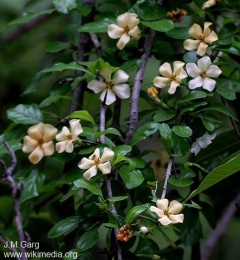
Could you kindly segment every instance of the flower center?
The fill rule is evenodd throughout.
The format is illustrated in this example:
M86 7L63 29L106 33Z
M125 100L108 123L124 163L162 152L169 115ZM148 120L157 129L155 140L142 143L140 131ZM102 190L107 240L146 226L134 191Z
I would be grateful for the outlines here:
M164 215L167 215L165 216L169 217L169 214L168 210L164 210Z
M68 140L72 140L73 138L72 134L68 134L67 137Z
M115 85L111 82L113 81L111 81L107 83L107 89L111 89L112 90L114 86Z
M176 76L174 72L170 78L171 81L175 81L176 80Z
M130 28L126 25L124 28L124 32L128 34L128 33L130 30Z

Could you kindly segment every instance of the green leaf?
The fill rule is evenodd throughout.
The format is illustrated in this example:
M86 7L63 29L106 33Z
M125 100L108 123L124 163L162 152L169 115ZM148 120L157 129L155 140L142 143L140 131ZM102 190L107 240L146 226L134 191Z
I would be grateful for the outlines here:
M115 229L118 229L118 226L116 224L110 223L103 223L102 226Z
M41 15L48 14L50 14L54 12L56 10L52 9L49 9L45 10L41 12L37 13L33 13L31 12L25 13L20 17L10 22L9 25L18 25L30 22L32 20L37 17Z
M131 147L140 141L153 134L157 131L158 127L159 124L155 122L149 122L143 125L138 128L137 129L134 134L130 142Z
M21 139L13 139L15 140L11 140L7 141L7 142L13 151L17 151L22 149L22 145L21 141L20 143ZM0 143L0 155L6 154L10 154L9 153L4 144L2 143ZM2 141L0 138L0 142Z
M81 178L75 181L74 182L75 187L80 188L84 188L88 190L92 193L94 194L102 197L102 192L100 187L97 183L85 180L86 179Z
M189 152L190 148L188 141L187 142L186 138L181 137L177 135L173 134L172 137L173 154L173 156L184 156ZM170 144L170 141L169 142Z
M208 131L214 131L215 129L215 127L213 123L205 118L204 119L204 114L203 116L202 114L201 119L203 123L203 124Z
M153 21L141 21L141 23L157 31L164 32L166 32L173 29L174 27L174 25L172 21L168 19L161 19L163 20Z
M95 75L92 74L87 70L83 67L77 63L76 62L72 62L68 64L62 63L57 63L55 64L51 67L47 68L41 71L44 73L53 72L61 72L65 70L79 70L87 73L93 76Z
M147 237L139 236L139 238L137 246L135 250L134 249L134 253L138 255L138 256L141 255L140 259L152 259L156 258L152 255L155 254L159 254L159 247L157 243L151 239L150 239Z
M83 234L80 238L77 243L77 249L78 253L80 253L90 249L94 246L95 246L98 241L98 227L93 227L93 228Z
M92 22L85 24L78 29L78 32L98 33L106 33L109 25L112 24L116 24L116 20L112 18L104 18L103 20L95 22Z
M217 167L206 176L197 189L193 191L185 201L189 200L190 199L200 193L207 189L226 178L239 171L240 169L240 151L236 156L230 159L226 162L223 164Z
M203 208L196 203L192 201L191 200L191 204L185 204L185 203L181 205L194 208L198 209L202 209Z
M141 185L144 180L144 178L140 170L137 170L129 171L129 166L127 165L123 165L119 171L119 173L127 189L132 189Z
M60 99L71 100L72 100L72 98L68 96L54 95L52 95L50 96L45 99L39 104L39 108L43 108L48 106L60 100Z
M160 124L159 125L159 129L161 137L162 142L165 148L169 154L171 153L172 145L172 131L168 125L164 123Z
M161 110L159 110L155 113L154 118L153 116L154 121L159 122L163 122L171 119L175 117L176 115L177 114L173 111L168 111L160 109Z
M118 145L120 146L113 147L112 151L113 150L115 154L119 154L124 155L129 154L127 153L131 152L132 148L131 146L125 145Z
M71 118L75 118L90 122L94 125L92 126L95 126L95 122L93 118L89 113L87 110L82 110L78 111L74 111L71 115L68 116Z
M128 196L116 196L118 197L113 197L110 199L109 200L109 201L114 203L120 201L128 199Z
M218 84L216 90L219 94L220 95L226 99L229 100L234 100L236 99L236 95L234 90L231 86L231 83L229 85L227 81L230 81L231 82L231 80L226 80L222 79L224 80L219 79L217 82Z
M182 114L189 111L191 112L198 108L199 107L204 106L208 104L206 101L198 101L200 102L196 102L192 104L184 106L181 110L181 114Z
M113 166L121 162L127 162L129 165L128 171L131 171L136 168L136 164L132 159L125 156L120 153L118 155L117 153L116 159L112 162L112 166Z
M188 126L174 126L172 129L173 132L177 135L181 137L188 137L192 136L192 131L190 127Z
M183 57L184 62L187 63L196 63L198 60L199 59L196 53L196 51L189 51L185 53Z
M28 105L27 105L20 104L15 107L11 109L8 110L7 113L8 118L14 122L14 123L27 124L32 124L30 125L36 124L42 121L43 120L41 112L36 104Z
M192 179L188 178L181 178L183 177L178 178L171 176L168 180L169 183L177 187L187 187L193 184L195 182Z
M48 237L51 238L56 238L60 236L64 236L68 234L77 228L79 223L80 217L76 216L72 216L62 220L55 225L54 226L48 233Z
M129 210L126 216L125 221L126 224L130 224L143 212L148 209L148 206L146 205L137 205L139 206L135 206Z
M48 42L45 47L45 52L50 53L60 52L61 51L69 48L70 47L70 43L68 42L52 41L50 42Z
M120 132L116 129L114 128L109 128L105 130L104 131L95 133L95 139L97 139L102 135L107 135L109 134L114 135L121 136Z
M189 38L189 34L188 33L189 27L179 27L181 28L177 27L179 28L175 28L167 32L166 31L166 35L167 35L172 38L177 39L185 39Z
M130 60L129 60L123 63L120 67L120 69L127 73L130 73L136 71L141 65L141 60L137 59L132 59Z
M180 104L186 103L190 101L203 98L207 97L207 96L206 92L200 91L191 91L190 93L181 99L177 102L178 106Z
M61 13L66 14L68 13L72 10L77 8L78 2L77 0L53 0L53 3L57 11Z

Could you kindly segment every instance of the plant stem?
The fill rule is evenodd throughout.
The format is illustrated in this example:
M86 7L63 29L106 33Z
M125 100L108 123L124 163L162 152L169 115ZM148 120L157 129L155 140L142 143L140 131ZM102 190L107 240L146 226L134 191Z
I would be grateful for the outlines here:
M147 63L151 50L152 43L154 38L155 32L153 29L149 29L144 45L144 52L141 57L141 66L137 72L135 78L133 86L133 90L132 94L131 103L130 115L129 128L126 137L125 144L129 144L137 126L138 120L138 109L139 97L142 84L143 78Z
M161 197L161 199L164 199L166 196L167 188L168 184L168 180L171 174L172 167L173 163L172 159L169 159L168 165L165 178L163 189Z

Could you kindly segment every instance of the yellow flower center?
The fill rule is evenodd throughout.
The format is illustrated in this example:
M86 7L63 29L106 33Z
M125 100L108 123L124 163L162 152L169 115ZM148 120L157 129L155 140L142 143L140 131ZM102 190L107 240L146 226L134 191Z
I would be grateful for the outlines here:
M164 210L164 216L165 214L168 218L170 216L168 210Z
M124 29L124 33L127 33L127 35L130 30L130 29L127 25L122 29Z
M107 89L111 89L112 90L114 86L114 83L113 85L112 81L108 82L107 83Z

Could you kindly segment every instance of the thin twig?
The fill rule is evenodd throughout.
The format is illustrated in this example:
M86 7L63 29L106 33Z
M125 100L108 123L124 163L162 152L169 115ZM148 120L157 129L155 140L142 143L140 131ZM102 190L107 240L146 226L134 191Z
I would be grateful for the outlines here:
M166 173L165 178L163 189L161 197L161 199L164 199L166 196L167 188L168 184L168 180L171 174L172 167L173 163L172 159L169 159L168 165Z
M133 90L132 94L131 103L130 115L129 128L126 137L125 144L129 144L130 141L134 133L137 126L138 120L138 109L139 97L143 79L144 74L149 56L150 56L151 48L155 33L154 29L149 29L149 31L146 37L143 50L144 50L144 52L141 57L141 66L137 72L135 78L133 86Z
M25 241L24 229L23 228L22 217L20 209L20 195L23 188L23 184L20 181L17 185L16 183L12 176L14 170L16 166L17 162L16 156L14 152L7 142L4 142L4 145L8 151L11 157L11 166L7 167L4 161L0 159L0 162L3 168L3 181L4 181L8 182L12 191L12 195L14 207L15 219L17 229L18 237L21 245L21 241ZM20 251L22 252L22 259L20 260L26 260L28 259L26 255L26 249L22 247L20 247Z
M218 223L214 231L212 231L212 232L206 241L203 249L202 258L200 259L204 260L210 260L213 253L213 252L217 245L219 241L226 231L227 228L231 220L234 216L238 208L237 207L237 206L240 202L240 193L238 193L236 197L232 200L226 210L224 210L224 213Z

